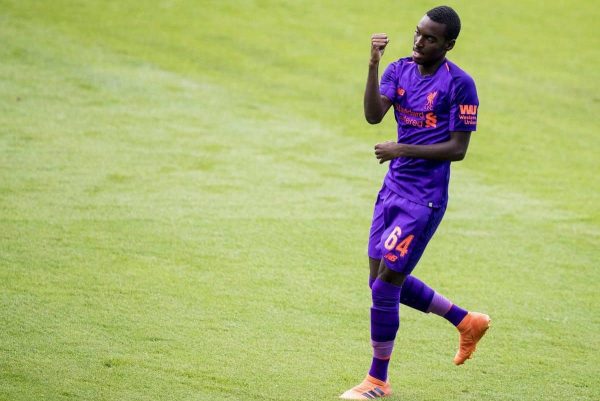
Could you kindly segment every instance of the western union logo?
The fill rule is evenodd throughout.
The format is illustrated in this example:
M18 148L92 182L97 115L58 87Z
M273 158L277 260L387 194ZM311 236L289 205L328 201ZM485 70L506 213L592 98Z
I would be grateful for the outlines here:
M476 115L478 106L476 105L460 105L460 113L464 115Z

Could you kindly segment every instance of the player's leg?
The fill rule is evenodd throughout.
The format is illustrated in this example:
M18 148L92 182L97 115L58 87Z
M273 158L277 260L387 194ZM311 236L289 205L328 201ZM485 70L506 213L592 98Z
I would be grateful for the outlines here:
M391 387L387 378L388 367L399 325L399 303L402 283L406 275L401 273L391 271L383 266L381 272L372 285L371 330L371 342L373 349L372 363L367 376L360 384L343 393L339 398L356 400L377 398L386 396L392 393Z
M459 334L459 348L453 360L456 365L460 365L470 358L475 351L477 344L486 332L490 325L491 320L488 315L476 312L468 312L461 308L453 304L444 297L438 294L436 298L435 293L428 309L433 308L437 314L443 314L444 317L457 327ZM420 258L428 241L432 238L445 212L445 209L432 209L432 216L425 231L424 241L416 244L415 248L423 247L421 251L413 251L413 257Z
M341 399L364 399L381 397L391 393L387 376L388 367L400 321L399 316L399 308L402 285L407 275L412 271L425 247L420 244L425 240L432 213L431 209L405 200L392 193L388 193L382 200L382 216L385 227L380 238L380 243L377 248L384 249L386 253L381 261L377 277L372 286L371 333L371 341L373 349L372 363L368 374L363 382L342 394ZM369 256L373 256L373 242L371 239L369 249Z
M468 311L454 304L441 294L434 290L425 283L413 275L409 275L404 282L401 294L400 303L425 313L433 313L444 318L457 327L462 320L467 316ZM371 287L376 278L381 260L369 257L370 274L369 279L369 286Z
M378 275L373 285L372 290L371 327L371 342L373 349L373 357L369 375L383 381L387 381L387 374L389 362L391 357L396 334L400 324L399 308L402 286L407 274L389 269L382 260L379 268Z
M436 292L424 283L412 275L408 275L404 284L400 302L405 305L423 312L427 313L431 312L444 317L456 326L460 323L467 314L467 311L453 304L440 294ZM369 286L371 288L377 276L382 258L385 245L381 243L381 239L386 226L385 222L384 207L384 202L392 192L384 186L378 194L374 209L368 244L369 268ZM432 237L437 227L438 223L431 226L427 236ZM440 215L439 220L444 213L444 209L439 209L436 213Z
M485 333L490 323L489 316L475 312L469 312L455 304L428 286L416 277L409 275L404 282L401 294L400 303L425 313L433 313L443 317L456 327L459 331L459 347L454 359L455 364L460 365L470 358L476 348L477 343ZM368 249L369 259L369 286L372 287L378 272L383 255L382 251L383 247L380 240L385 229L383 201L388 197L390 191L383 187L379 194L375 205L370 233ZM437 222L429 226L428 238L432 237L444 213L442 208L435 211Z
M401 303L405 305L425 313L433 313L446 319L456 327L464 318L468 314L467 310L461 308L453 303L441 294L431 288L425 283L416 277L410 274L405 281L402 292Z
M425 283L413 275L409 275L404 282L400 300L401 304L405 305L425 313L432 313L444 317L456 326L458 325L467 314L467 311L455 305L442 295L430 287ZM369 257L370 274L369 279L369 286L371 287L377 276L381 259L377 259Z
M430 288L424 283L417 278L411 275L406 278L402 288L401 299L401 303L426 313L433 313L443 317L455 326L459 332L459 347L454 359L455 364L460 365L470 358L475 350L478 342L489 328L490 322L489 316L476 312L469 312L454 304L442 295Z

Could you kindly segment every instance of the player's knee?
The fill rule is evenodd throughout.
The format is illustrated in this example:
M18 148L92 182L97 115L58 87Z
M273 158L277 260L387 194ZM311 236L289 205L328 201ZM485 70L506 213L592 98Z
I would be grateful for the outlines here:
M375 309L391 311L397 310L399 306L400 294L400 288L391 284L378 279L373 283L372 290L372 296L373 306Z
M392 270L386 266L383 261L378 274L378 279L390 284L400 287L402 286L407 276L408 275Z

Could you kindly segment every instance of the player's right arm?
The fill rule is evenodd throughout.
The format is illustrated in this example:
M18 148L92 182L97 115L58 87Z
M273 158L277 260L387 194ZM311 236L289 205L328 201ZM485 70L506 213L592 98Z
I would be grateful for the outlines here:
M380 94L378 79L378 67L382 56L389 41L387 34L383 33L373 34L371 38L371 57L370 57L368 74L364 98L364 111L366 120L371 124L376 124L382 121L383 118L391 106L393 102L385 96Z

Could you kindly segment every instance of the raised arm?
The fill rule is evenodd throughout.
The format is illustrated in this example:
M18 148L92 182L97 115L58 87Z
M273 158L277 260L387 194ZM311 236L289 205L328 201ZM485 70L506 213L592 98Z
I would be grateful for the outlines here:
M373 34L371 38L371 54L369 64L368 74L364 97L364 112L366 120L371 124L376 124L382 121L383 118L389 109L392 103L390 99L380 94L378 79L378 69L381 58L389 41L385 33Z
M382 163L400 157L420 158L432 160L449 161L459 161L465 158L470 139L470 132L455 132L450 132L450 139L444 142L428 145L419 145L405 144L393 142L386 142L375 145L375 154L380 163Z

